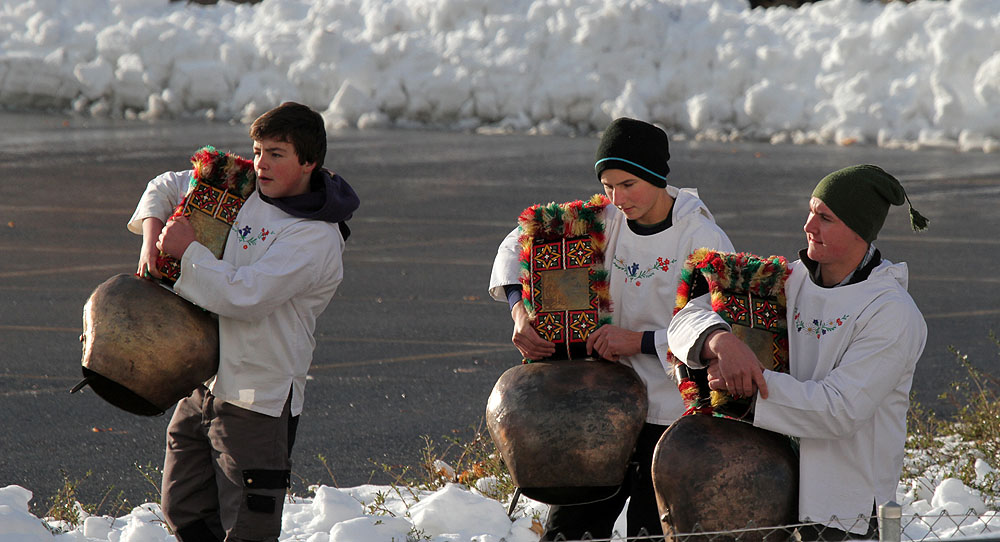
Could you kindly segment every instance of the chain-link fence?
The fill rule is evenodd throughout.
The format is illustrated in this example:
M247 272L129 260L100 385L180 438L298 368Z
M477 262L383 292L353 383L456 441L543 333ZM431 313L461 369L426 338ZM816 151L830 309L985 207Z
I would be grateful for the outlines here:
M944 513L930 515L911 514L903 515L899 506L894 503L887 503L879 508L877 537L882 542L922 542L946 539L972 539L985 542L1000 542L1000 512L980 514L971 509L964 515ZM854 520L844 521L833 517L827 525L805 524L786 525L779 527L757 527L752 524L743 529L723 531L705 531L697 527L690 533L671 533L666 538L667 542L786 542L839 541L853 538L844 533L869 529L872 517L860 516ZM585 536L582 540L593 542L629 542L664 541L664 536L641 532L636 536L617 536L610 538L594 538ZM557 535L555 541L576 542Z

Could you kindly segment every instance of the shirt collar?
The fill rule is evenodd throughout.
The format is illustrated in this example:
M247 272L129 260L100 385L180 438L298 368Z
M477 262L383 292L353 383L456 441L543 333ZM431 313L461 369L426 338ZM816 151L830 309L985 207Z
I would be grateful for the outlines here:
M867 252L855 270L850 273L839 283L829 287L834 288L857 283L866 280L874 268L881 263L881 256L879 251L874 244L869 243ZM802 249L799 253L800 258L808 270L811 278L815 284L823 286L820 275L820 271L818 263L808 258L806 249Z

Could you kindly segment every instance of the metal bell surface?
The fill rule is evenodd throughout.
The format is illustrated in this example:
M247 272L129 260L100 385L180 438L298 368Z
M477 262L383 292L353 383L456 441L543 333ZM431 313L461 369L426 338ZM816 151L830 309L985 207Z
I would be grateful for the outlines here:
M683 538L685 542L701 542L735 540L750 542L765 540L786 540L790 534L784 530L740 532L738 536L709 535L679 537L675 535L700 532L713 532L787 525L797 523L798 471L798 457L789 437L752 426L745 422L704 414L682 416L668 428L658 443L653 456L652 476L665 539L669 542Z
M118 274L99 285L90 296L83 310L82 367L84 379L73 391L88 385L101 397L115 406L139 415L160 415L217 372L219 351L218 324L214 316L192 304L156 282L128 274Z
M648 406L645 385L630 367L606 361L564 360L523 364L508 369L497 381L489 398L486 415L488 429L515 484L525 496L549 504L578 504L602 500L614 495L623 481L630 457L644 422Z

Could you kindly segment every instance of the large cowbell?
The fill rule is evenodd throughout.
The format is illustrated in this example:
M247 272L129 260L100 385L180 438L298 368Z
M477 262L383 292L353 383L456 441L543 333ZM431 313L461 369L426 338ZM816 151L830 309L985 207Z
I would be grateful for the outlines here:
M73 391L88 385L101 397L110 403L131 413L148 416L161 414L217 372L219 351L218 324L214 316L190 303L158 283L127 274L119 274L99 285L90 296L83 310L82 369L84 379Z
M706 542L735 539L745 542L788 539L788 533L783 530L752 530L721 538L717 535L681 536L676 535L700 532L714 532L787 525L797 521L798 459L789 437L762 429L741 421L704 414L695 414L682 417L673 423L662 436L654 452L652 471L653 481L665 539L669 542L682 539L693 542Z
M630 367L606 361L565 360L522 364L508 369L497 381L489 398L486 414L488 429L499 450L514 483L527 497L549 504L578 504L606 499L614 495L624 480L629 460L644 422L648 406L646 387Z

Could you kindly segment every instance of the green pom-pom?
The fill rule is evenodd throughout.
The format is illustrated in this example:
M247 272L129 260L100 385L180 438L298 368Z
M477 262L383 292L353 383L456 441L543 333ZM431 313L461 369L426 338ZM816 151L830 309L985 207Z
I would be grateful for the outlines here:
M912 229L918 232L926 230L930 221L911 206L910 205L909 212L910 220Z

